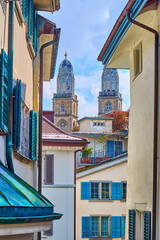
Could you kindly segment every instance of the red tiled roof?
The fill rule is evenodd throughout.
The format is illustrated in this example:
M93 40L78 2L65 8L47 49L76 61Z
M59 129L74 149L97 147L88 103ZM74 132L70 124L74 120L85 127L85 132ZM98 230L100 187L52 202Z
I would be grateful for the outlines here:
M86 138L82 138L80 137L74 136L62 130L53 123L43 116L42 123L42 138L43 142L50 142L59 143L59 145L63 145L63 143L68 143L72 145L74 143L76 143L77 147L79 145L84 145L84 148L87 143L88 145L88 140ZM47 145L46 143L45 145Z

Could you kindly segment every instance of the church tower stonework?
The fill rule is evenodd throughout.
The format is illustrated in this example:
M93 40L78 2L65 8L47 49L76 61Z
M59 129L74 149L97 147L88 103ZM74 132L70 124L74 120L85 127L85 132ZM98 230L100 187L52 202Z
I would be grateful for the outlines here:
M59 67L59 71L57 79L57 93L53 94L53 103L54 119L54 123L63 130L68 132L72 132L72 129L77 125L78 113L78 102L77 97L75 94L75 81L72 64L70 62L67 58L67 54L65 52L65 58L61 63Z
M102 115L109 112L116 110L122 110L122 96L119 92L119 77L117 69L110 69L104 68L102 73L101 84L101 92L99 92L98 103L98 115Z

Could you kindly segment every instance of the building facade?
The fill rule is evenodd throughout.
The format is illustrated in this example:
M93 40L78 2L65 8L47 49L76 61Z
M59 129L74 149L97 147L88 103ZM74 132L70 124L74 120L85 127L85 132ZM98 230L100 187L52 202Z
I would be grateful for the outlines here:
M55 214L53 205L36 190L37 188L37 152L38 146L37 142L38 124L38 115L39 109L35 107L39 96L35 97L35 88L38 93L38 88L35 84L35 62L39 60L39 42L44 33L42 29L41 34L38 23L41 17L38 15L38 11L46 11L53 12L59 10L60 6L60 2L56 0L47 2L41 1L26 0L20 1L1 1L0 3L0 20L1 24L0 33L0 121L0 180L1 184L0 191L0 239L10 240L17 239L32 240L36 238L37 232L49 229L52 221L61 217L61 214ZM57 55L53 51L52 57L56 59ZM53 30L51 38L56 37ZM49 68L53 70L50 61ZM56 25L50 22L55 29ZM44 66L44 75L47 69ZM36 81L40 82L38 76Z
M159 89L156 85L159 81L159 74L160 70L157 61L159 57L159 44L158 36L160 31L159 26L160 19L159 15L160 9L160 1L144 1L128 1L127 5L118 19L112 31L112 37L107 39L105 46L103 47L103 51L106 57L102 61L103 55L102 50L98 58L106 67L113 68L130 69L130 100L129 135L128 158L128 185L127 208L127 216L126 239L149 239L156 240L160 239L159 225L160 223L160 206L159 201L160 195L159 186L160 176L159 172L160 168L159 159L159 128L156 123L156 120L159 126L159 112L156 116L156 111L159 111L159 106L155 103L159 101ZM112 47L117 40L116 48ZM122 37L117 39L117 35ZM110 52L111 47L112 51Z
M59 67L59 71L57 79L57 91L58 92L53 95L53 108L54 114L55 124L63 130L69 132L71 132L73 128L77 125L78 113L78 102L77 97L75 94L75 81L72 64L70 62L67 58L67 54L65 52L65 60L62 61Z
M119 77L117 69L108 69L104 68L102 73L101 82L101 87L102 89L100 93L99 91L98 104L98 115L102 115L109 112L116 110L122 110L122 96L119 92Z
M127 181L127 155L125 155L120 157L97 164L93 167L85 167L77 170L76 179L77 188L76 193L76 220L77 218L76 238L77 240L86 239L115 239L125 239L126 208L126 203Z
M76 240L75 233L75 227L76 223L75 214L76 216L75 207L76 203L75 200L76 188L75 175L76 167L75 152L82 150L86 145L88 143L86 139L75 137L63 131L50 121L47 118L43 117L43 179L42 192L51 202L55 204L55 212L59 212L59 211L63 213L63 217L58 223L54 222L50 230L43 233L43 239L52 240Z

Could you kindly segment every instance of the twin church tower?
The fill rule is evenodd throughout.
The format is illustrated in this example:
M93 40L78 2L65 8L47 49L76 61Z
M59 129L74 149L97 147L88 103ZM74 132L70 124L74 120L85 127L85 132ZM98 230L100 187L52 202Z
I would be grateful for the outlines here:
M77 95L75 95L75 81L72 64L70 62L67 58L67 54L65 52L65 59L61 63L59 67L59 71L57 79L57 93L53 94L53 102L54 120L55 124L63 130L68 131L66 132L71 132L73 128L77 125L78 115L78 104ZM99 92L98 103L98 114L99 116L114 110L122 110L122 98L119 92L119 77L117 69L104 69L102 75L102 80L101 85L102 90Z

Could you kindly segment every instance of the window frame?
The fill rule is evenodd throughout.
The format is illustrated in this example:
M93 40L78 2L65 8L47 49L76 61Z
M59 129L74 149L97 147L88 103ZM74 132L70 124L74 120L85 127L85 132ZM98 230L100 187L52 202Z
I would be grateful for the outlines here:
M44 159L44 185L54 185L54 167L55 155L53 154L45 154ZM47 171L48 173L47 168L48 170L47 165L47 157L50 156L52 157L53 164L52 162L53 166L51 167L53 167L52 172L52 181L47 181Z
M91 238L97 238L95 239L104 238L102 239L106 238L110 238L111 236L111 215L92 215L90 216L91 218ZM98 224L99 232L98 230L99 235L97 236L92 236L92 218L95 218L93 217L98 217ZM103 216L104 218L108 218L108 236L102 236L102 220Z
M142 42L140 42L133 50L133 81L142 71ZM136 51L138 51L138 49L140 53L139 54L139 71L136 70L137 67L136 62Z
M104 181L106 180L102 181L104 180L98 181L94 181L92 180L90 181L91 185L91 189L92 187L92 183L97 183L98 185L98 198L92 198L92 192L90 192L90 197L91 195L90 200L93 201L112 201L112 200L111 196L112 198L111 189L111 182L113 181ZM109 198L102 198L102 184L105 183L109 183Z
M126 201L127 199L127 181L122 181L122 201ZM125 198L123 197L124 193L124 189L123 185L126 184L126 194L125 192L126 196Z

